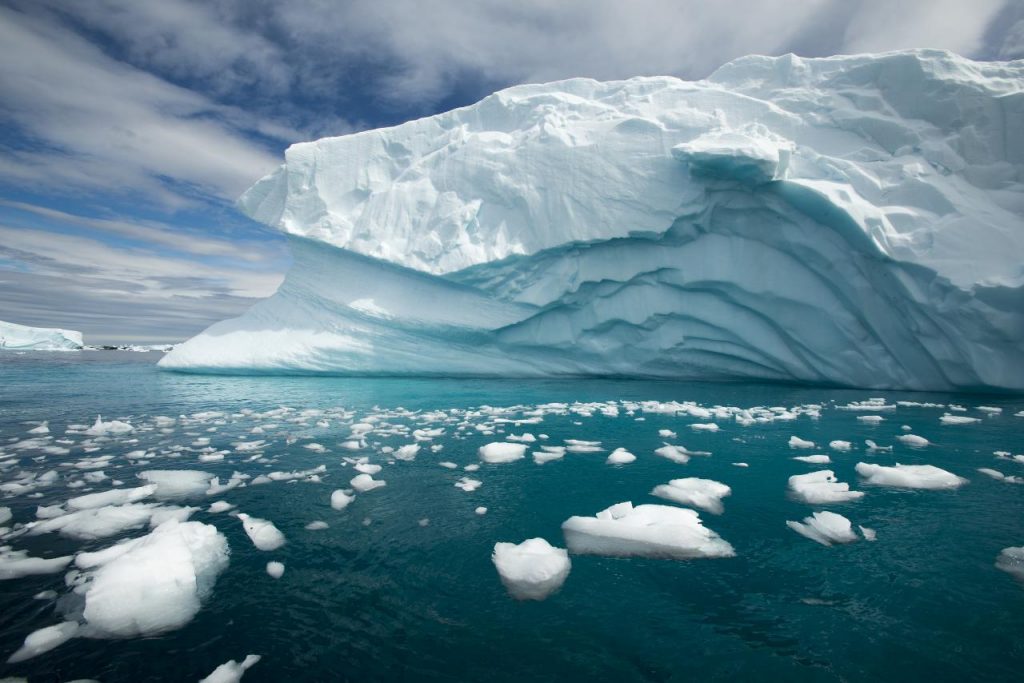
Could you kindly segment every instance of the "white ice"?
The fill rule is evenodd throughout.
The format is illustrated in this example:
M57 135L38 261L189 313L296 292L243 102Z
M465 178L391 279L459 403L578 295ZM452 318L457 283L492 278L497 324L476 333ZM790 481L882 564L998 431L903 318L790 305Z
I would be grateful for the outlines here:
M652 495L684 505L694 506L715 514L722 514L723 510L722 498L731 495L731 488L723 483L714 480L691 477L671 480L666 484L657 485L651 492Z
M567 550L553 547L544 538L531 538L519 544L500 542L495 544L492 559L502 582L512 596L521 600L543 600L562 586L571 569L571 564Z
M897 464L893 466L885 466L869 463L861 462L856 465L856 472L864 479L864 483L874 485L900 488L919 489L954 489L966 484L968 480L940 468L930 465L907 465Z
M833 471L829 470L823 470L805 474L791 476L788 481L789 488L795 498L809 504L825 504L846 502L859 499L865 495L863 492L850 490L849 484L837 480Z

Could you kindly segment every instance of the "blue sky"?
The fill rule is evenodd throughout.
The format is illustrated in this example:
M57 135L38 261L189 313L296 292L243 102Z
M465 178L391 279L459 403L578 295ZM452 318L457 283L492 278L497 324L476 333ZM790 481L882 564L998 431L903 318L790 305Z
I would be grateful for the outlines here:
M290 262L282 236L239 215L233 201L253 182L276 167L290 143L392 124L467 104L505 85L582 76L609 79L661 74L700 79L728 60L748 53L822 55L916 47L943 47L980 60L1024 58L1024 4L1017 0L661 0L464 1L182 0L0 0L0 319L31 325L79 329L90 343L178 341L274 292Z

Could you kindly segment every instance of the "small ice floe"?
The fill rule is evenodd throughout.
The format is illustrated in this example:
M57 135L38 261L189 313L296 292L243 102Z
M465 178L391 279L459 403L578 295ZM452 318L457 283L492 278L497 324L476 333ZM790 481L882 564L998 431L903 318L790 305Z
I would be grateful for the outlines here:
M907 433L909 434L903 434L896 437L900 442L908 446L916 448L922 448L927 446L931 443L927 439L918 435Z
M392 455L396 460L407 461L413 461L422 447L418 444L408 444L400 447L395 450Z
M893 448L892 446L880 446L875 442L871 440L865 440L865 444L867 448L868 452L891 452Z
M327 449L323 444L313 442L315 443L311 443L303 445L303 448L311 451L317 453L326 453Z
M488 510L488 508L483 506L478 506L480 507L475 508L474 512L478 515L482 515L481 516L486 514Z
M600 441L589 441L573 439L565 439L566 451L572 453L591 453L600 452L605 450L602 446Z
M26 637L22 646L7 659L7 663L16 663L27 660L51 650L77 635L80 627L77 622L67 621L61 623L36 630Z
M977 471L994 479L1008 483L1017 484L1024 484L1024 478L1020 477L1020 476L1006 475L996 470L989 468L978 468Z
M495 544L492 559L502 582L512 597L521 600L543 600L562 586L571 569L571 564L567 550L553 547L544 538L531 538L519 544L500 542Z
M877 424L884 421L884 417L877 415L865 415L861 416L857 416L856 419L861 422Z
M474 464L469 464L463 467L463 470L469 472L474 472L480 470L480 465L476 463L472 463Z
M743 468L748 468L749 464L745 462L734 462L733 461L732 466Z
M690 425L690 428L696 431L701 431L716 432L720 430L720 427L715 423L694 423Z
M148 470L137 474L140 479L156 485L155 498L163 500L173 500L201 496L206 494L214 475L210 473L196 470Z
M799 456L795 456L791 459L811 464L829 464L832 462L830 456L826 454L814 454L816 455Z
M456 463L448 461L442 461L437 464L442 467L448 469L457 469L458 465Z
M108 491L83 495L69 499L66 503L68 511L90 509L112 505L121 505L139 501L154 494L157 489L157 485L149 485L127 489L115 489Z
M873 529L862 526L857 526L863 536L865 540L873 542L877 539L877 532Z
M671 480L666 484L657 485L651 492L652 495L684 505L694 506L715 514L721 514L723 510L722 498L731 495L731 488L723 483L714 480L691 477Z
M193 618L212 591L217 578L229 563L229 549L226 539L214 526L197 522L178 523L172 520L159 526L146 536L122 542L103 550L77 555L75 565L84 572L77 577L74 592L84 598L82 636L104 638L126 638L155 635L180 628Z
M478 453L480 460L487 463L496 464L500 464L509 463L524 458L527 445L507 442L492 442L478 448Z
M659 437L665 439L675 439L677 436L676 432L668 429L661 429L657 432Z
M364 474L357 475L350 480L350 486L358 492L366 492L386 486L386 481L373 479L372 475Z
M810 504L825 504L846 502L859 499L864 496L864 492L849 490L849 483L839 482L831 470L823 470L805 474L791 476L788 481L789 488L795 498L802 502Z
M25 525L29 536L55 532L65 537L80 540L93 540L113 536L128 530L135 529L148 525L155 527L169 519L184 522L197 508L188 507L166 506L144 503L129 503L75 511Z
M280 579L283 575L285 570L285 566L283 563L276 561L269 561L266 566L266 571L269 576L275 579Z
M526 443L532 443L536 441L536 437L532 434L527 432L520 435L510 434L506 436L507 441Z
M801 438L794 435L789 438L788 444L790 448L809 449L815 447L815 443Z
M102 436L124 434L134 431L134 427L130 424L125 422L114 420L105 423L99 415L94 424L88 429L82 432L89 436Z
M624 448L621 447L616 449L610 454L606 460L606 463L616 465L629 464L635 462L636 456Z
M261 660L261 656L249 653L241 663L232 660L220 665L211 673L206 677L200 680L199 683L240 683L245 672Z
M327 522L320 520L315 520L305 525L304 529L311 531L321 530L329 528L329 526Z
M49 434L50 432L48 425L48 421L43 421L37 426L31 429L27 430L27 433L32 434L38 435Z
M692 456L709 456L710 452L700 451L691 451L683 446L666 443L654 451L656 455L680 464L687 464Z
M429 441L444 436L445 432L444 428L435 428L433 429L417 429L413 431L413 436L416 441Z
M209 505L207 511L211 513L222 513L234 508L236 506L226 501L220 500L214 502Z
M10 507L0 507L0 525L6 524L7 522L11 520L13 516Z
M947 413L938 419L944 425L960 425L981 422L980 418L976 418L962 415L954 415Z
M850 520L843 516L829 511L822 511L805 518L803 522L787 521L786 525L804 537L826 546L830 546L835 543L849 543L857 540L857 535L853 530Z
M9 546L0 546L0 580L5 580L21 578L27 576L53 574L64 570L72 560L72 556L64 556L46 559L29 556L26 550L14 550Z
M995 564L996 568L1008 573L1020 581L1024 581L1024 546L1019 547L1009 547L1002 549L997 558Z
M463 477L454 484L455 487L467 492L471 492L476 490L482 485L481 481L467 477Z
M343 510L354 500L354 496L341 489L339 489L332 492L330 500L330 504L333 509L338 511ZM360 475L364 477L369 475Z
M592 517L572 516L562 526L568 548L573 553L624 557L629 556L676 559L711 558L730 557L735 555L732 546L717 534L703 526L698 513L689 509L663 505L642 505L635 507L628 501L611 506Z
M890 467L861 462L856 465L856 472L864 479L866 484L900 488L937 490L948 489L954 489L966 484L968 480L940 468L930 465L906 465L898 464Z
M843 451L848 451L852 449L852 444L850 441L840 440L834 440L829 442L829 447L834 450Z
M536 464L541 465L554 460L562 459L566 452L566 447L562 446L554 446L542 445L540 451L534 451L532 455L533 459Z
M221 485L219 477L214 477L210 481L209 485L204 494L208 496L218 495L232 489L242 486L246 480L250 478L250 475L235 471L227 483Z
M256 548L262 551L273 551L284 545L286 540L283 534L271 521L259 518L255 518L245 513L240 513L236 516L243 524L244 530Z
M354 469L358 472L370 475L378 474L382 470L382 466L378 464L374 464L363 462L359 462L354 465Z
M1003 408L999 407L987 406L977 406L977 410L985 413L991 415L998 415L1003 412Z

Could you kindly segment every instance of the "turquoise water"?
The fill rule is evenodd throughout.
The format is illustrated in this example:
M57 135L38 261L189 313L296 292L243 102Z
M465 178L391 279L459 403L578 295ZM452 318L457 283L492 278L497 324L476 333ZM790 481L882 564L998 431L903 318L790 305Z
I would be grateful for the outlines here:
M1024 476L1024 464L994 458L993 451L1024 452L1020 397L915 394L759 385L578 380L540 381L207 377L158 372L155 354L97 353L0 355L0 450L16 454L18 466L0 469L0 481L10 481L16 471L58 470L64 482L77 476L68 464L82 456L9 450L38 420L48 420L53 437L62 438L65 425L117 418L142 426L154 418L223 410L225 423L135 433L138 444L112 440L97 454L115 455L105 472L135 487L135 472L157 468L198 469L226 478L237 470L253 475L327 465L322 482L281 482L238 488L217 496L278 525L289 543L271 553L257 551L233 516L199 511L191 519L214 524L230 542L231 561L196 617L181 629L154 637L118 640L75 639L21 664L0 664L0 674L50 682L92 677L104 681L197 680L225 661L254 653L263 656L244 681L403 680L529 681L560 680L670 681L680 680L1019 680L1024 660L1024 587L993 566L1000 549L1024 544L1024 488L978 474L979 466ZM542 423L508 427L508 432L546 433L554 446L567 438L601 441L608 450L538 465L529 460L483 467L473 475L484 485L470 494L452 486L466 472L438 467L438 462L475 463L479 445L502 438L468 429L464 439L448 424L439 454L424 447L414 461L389 464L378 448L355 454L338 447L350 432L344 420L331 418L329 427L245 416L238 411L345 408L357 418L382 410L428 411L581 402L651 400L747 407L821 404L821 415L743 427L721 419L716 433L692 431L693 417L651 413L545 415ZM723 515L700 514L705 524L735 546L736 558L682 561L575 556L566 585L543 602L517 602L506 593L489 558L494 543L540 536L564 548L560 524L571 515L591 515L617 502L664 503L647 492L670 479L695 475L731 485ZM67 591L60 573L0 581L0 653L5 659L31 631L59 622L59 601L32 599L41 590ZM862 485L853 469L858 461L936 465L971 480L956 491L911 491ZM797 502L787 495L787 477L819 469L790 459L806 453L830 453L837 477L868 494L857 502L821 507ZM131 450L190 444L199 432L224 449L266 422L276 422L262 463L232 452L222 462L202 463L196 451L135 465L123 456ZM878 541L826 547L799 536L784 525L825 508L877 531ZM341 459L356 454L383 464L387 487L359 495L343 512L330 509L330 494L356 474ZM837 408L867 398L963 405L981 423L941 426L942 409L918 406L865 414ZM1 501L20 523L34 519L34 508L110 487L108 482L70 491L61 483ZM102 548L136 532L84 543L50 534L4 541L40 557ZM713 453L680 465L654 455L660 428L679 433L672 442ZM854 442L852 451L789 449L792 434L823 445L836 438ZM635 463L617 468L603 463L608 451L621 445L639 456ZM933 444L915 450L895 440L906 424ZM285 563L287 572L276 582L263 569L271 558ZM893 453L866 454L864 439L895 447ZM438 420L414 416L390 421L421 427ZM382 446L412 443L408 436L382 436ZM862 414L884 415L878 426L856 420ZM993 417L975 409L979 404L1004 408ZM303 528L314 519L330 524L324 531ZM302 448L313 441L327 446L326 454Z

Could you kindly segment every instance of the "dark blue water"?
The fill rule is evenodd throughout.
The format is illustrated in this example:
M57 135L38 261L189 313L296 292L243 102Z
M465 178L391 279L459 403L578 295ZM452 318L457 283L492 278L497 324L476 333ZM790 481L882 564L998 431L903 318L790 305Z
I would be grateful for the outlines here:
M1024 661L1024 587L993 566L1001 548L1024 544L1024 488L976 473L978 466L1024 476L1024 464L994 458L993 451L1023 452L1021 398L796 388L785 386L579 380L539 381L202 377L158 372L155 354L99 353L0 355L0 449L44 419L57 439L69 423L92 423L97 414L142 425L157 415L176 416L211 410L227 412L225 423L209 434L212 446L226 448L258 423L239 410L345 408L360 416L395 407L424 411L598 401L695 401L706 406L822 406L821 416L744 427L718 419L719 433L694 432L693 417L653 414L638 422L621 407L619 416L546 415L542 423L508 428L509 432L548 433L552 445L568 438L599 440L610 450L623 445L639 457L632 466L608 467L604 454L574 454L539 467L530 460L482 467L475 475L484 485L470 494L451 485L466 472L441 468L437 462L477 463L477 447L502 436L476 433L458 440L449 425L440 454L422 450L415 461L383 465L387 487L361 495L343 512L329 508L330 493L354 475L337 444L350 432L341 419L324 428L287 422L266 437L268 463L249 463L238 453L216 463L200 463L192 451L178 459L133 466L122 455L166 440L188 445L195 436L139 432L137 444L111 442L102 453L116 455L106 472L136 486L135 471L157 468L190 468L222 475L328 467L322 483L276 483L235 489L217 497L278 525L289 542L273 554L256 551L233 516L198 512L191 519L217 525L231 544L231 562L197 616L183 628L157 637L122 640L75 639L20 665L0 664L0 674L50 682L92 677L104 681L197 680L227 660L262 654L244 681L520 681L575 680L667 681L701 680L1019 680ZM687 475L716 479L733 487L722 516L701 513L705 523L736 547L736 558L686 561L576 557L563 589L540 603L517 602L506 594L489 559L493 543L540 536L564 548L560 524L571 515L590 515L617 502L663 503L647 494L653 486ZM787 477L816 469L792 460L791 434L823 444L837 438L854 442L852 452L828 451L839 479L868 494L861 500L828 508L878 532L878 540L824 548L796 534L784 525L822 508L796 502L786 494ZM31 598L44 589L67 593L62 574L0 581L0 656L14 652L28 633L61 620L54 602ZM971 480L957 491L910 491L862 486L853 468L858 461L934 464ZM836 407L871 397L964 405L980 424L940 426L941 408L899 407L875 427ZM39 557L107 547L115 538L83 543L50 535L9 541ZM3 498L20 523L34 518L34 508L89 491L56 486L41 490L41 498ZM653 455L662 427L678 432L677 444L714 453L681 466ZM18 468L0 469L3 482L19 470L59 469L80 456L19 452ZM913 450L894 440L904 424L933 443ZM270 558L286 564L286 575L275 582L263 569ZM895 445L892 453L866 455L863 440ZM992 418L975 409L981 404L1005 409ZM301 448L313 440L329 448L323 455ZM330 523L325 531L304 530L312 519ZM384 437L380 442L397 447L412 439ZM388 462L370 449L371 462Z

